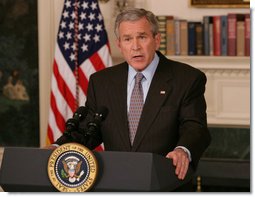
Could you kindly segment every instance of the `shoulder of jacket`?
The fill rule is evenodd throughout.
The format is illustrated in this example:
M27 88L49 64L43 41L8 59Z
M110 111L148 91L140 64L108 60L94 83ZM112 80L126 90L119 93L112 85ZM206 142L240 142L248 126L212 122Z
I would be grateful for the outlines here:
M127 69L127 63L123 62L124 63L120 63L120 64L109 67L106 68L96 72L92 74L91 73L91 78L103 78L108 77L113 75L117 75L122 72L126 69Z

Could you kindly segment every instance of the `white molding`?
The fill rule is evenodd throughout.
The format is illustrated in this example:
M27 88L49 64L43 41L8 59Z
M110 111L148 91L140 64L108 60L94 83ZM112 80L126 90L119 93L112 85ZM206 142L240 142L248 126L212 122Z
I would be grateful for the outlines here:
M49 106L50 86L50 82L51 70L50 70L53 58L53 50L51 39L52 29L52 0L38 0L38 31L39 53L39 82L40 104L40 145L45 144L46 135L47 131L47 114L49 110Z
M225 80L227 79L224 80L220 80L216 81L217 86L216 84L217 89L216 92L218 96L218 99L216 100L217 104L217 116L220 118L229 118L238 120L243 121L248 120L248 124L250 120L250 103L249 80L235 79L231 79Z
M170 59L177 61L181 61L200 69L213 70L220 70L224 69L231 70L235 70L239 69L244 70L250 70L250 57L234 56L166 56Z
M62 11L63 0L38 0L38 31L39 37L38 35L39 49L39 83L40 105L40 146L44 146L46 142L47 127L48 123L48 118L50 99L51 79L52 69L56 39L56 34L57 34L60 15L59 12Z
M208 124L211 126L227 126L234 127L238 126L245 127L250 127L250 57L237 57L209 56L168 56L169 59L186 63L192 66L201 70L206 74L207 78L205 97L207 102L207 106Z

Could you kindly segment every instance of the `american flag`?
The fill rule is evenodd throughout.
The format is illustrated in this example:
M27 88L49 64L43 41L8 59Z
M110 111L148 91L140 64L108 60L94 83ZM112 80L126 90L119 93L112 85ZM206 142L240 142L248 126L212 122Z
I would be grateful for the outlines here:
M112 60L110 54L110 49L106 31L104 25L103 19L97 0L65 0L57 37L57 41L55 51L55 56L53 66L53 72L51 84L50 106L48 127L46 144L50 144L52 143L61 136L65 129L65 123L67 119L71 118L78 107L85 104L88 81L91 74L112 65Z

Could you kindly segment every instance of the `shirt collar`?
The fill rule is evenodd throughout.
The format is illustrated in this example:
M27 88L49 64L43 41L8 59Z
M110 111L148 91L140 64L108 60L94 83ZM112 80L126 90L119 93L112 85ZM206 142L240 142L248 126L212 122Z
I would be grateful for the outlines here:
M143 74L145 79L151 81L154 74L158 65L159 61L159 57L156 52L152 61L145 69L145 70L142 71L142 75ZM135 76L137 72L131 65L129 65L128 78L128 85L130 85Z

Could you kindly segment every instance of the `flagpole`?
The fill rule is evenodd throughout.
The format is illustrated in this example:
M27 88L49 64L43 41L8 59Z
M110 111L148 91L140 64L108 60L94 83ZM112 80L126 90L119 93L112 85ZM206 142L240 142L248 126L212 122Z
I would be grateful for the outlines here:
M74 10L75 14L74 27L74 39L75 51L74 49L75 57L75 69L74 74L75 72L76 86L76 97L75 108L77 109L79 106L79 74L78 70L79 64L79 59L78 55L79 51L79 45L78 41L79 27L78 4L78 0L75 0L75 5Z

